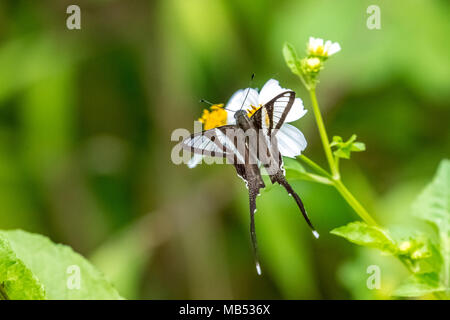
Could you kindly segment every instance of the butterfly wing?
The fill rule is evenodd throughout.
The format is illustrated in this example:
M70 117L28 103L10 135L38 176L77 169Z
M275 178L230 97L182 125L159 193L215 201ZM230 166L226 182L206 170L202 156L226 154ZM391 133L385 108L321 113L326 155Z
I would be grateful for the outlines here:
M246 143L242 143L242 148L237 140L242 140L242 130L235 125L228 125L193 134L181 142L182 148L197 154L215 157L223 157L227 158L234 157L233 162L237 173L245 182L249 192L250 212L250 229L251 237L258 275L261 274L261 270L259 261L254 216L256 212L256 197L260 194L260 189L266 187L262 179L258 165L247 161L251 158L250 151Z
M271 139L273 134L276 134L283 124L295 101L295 92L291 91L285 91L275 97L255 112L251 119L256 127L262 130L266 138L267 146L272 157L277 159L277 162L269 162L272 163L276 163L276 168L268 170L270 178L272 183L277 183L285 188L289 195L293 196L294 199L308 225L312 230L315 237L319 235L313 226L308 216L301 199L288 182L285 177L285 172L283 168L283 160L276 143L276 139ZM269 169L267 165L265 169Z
M264 130L264 133L271 136L273 131L280 129L283 124L295 101L295 91L286 91L278 95L268 102L255 112L251 119L256 128Z
M251 118L254 127L261 131L263 133L264 141L261 141L261 148L265 149L268 151L259 154L260 160L270 175L282 170L282 162L279 161L279 150L277 144L276 134L283 124L295 101L295 91L286 91L279 94L272 99L256 111Z
M229 158L237 158L239 163L245 163L245 150L238 147L238 141L232 137L239 137L239 127L235 125L227 125L192 134L181 142L180 143L183 149L203 156Z

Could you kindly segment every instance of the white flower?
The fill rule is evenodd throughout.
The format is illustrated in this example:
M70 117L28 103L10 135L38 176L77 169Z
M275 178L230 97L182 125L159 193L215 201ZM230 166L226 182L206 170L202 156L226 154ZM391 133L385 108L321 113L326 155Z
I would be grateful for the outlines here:
M317 56L326 58L340 51L341 49L339 43L335 42L333 43L329 40L326 41L324 45L324 39L319 38L309 37L309 42L307 46L307 51L309 55L313 56Z
M227 124L235 124L234 116L235 112L242 109L247 111L250 117L263 105L270 101L276 96L288 90L281 87L276 79L269 79L258 94L257 89L249 88L239 90L232 95L225 107L227 111ZM300 130L287 123L298 120L308 112L304 108L301 98L296 98L283 124L277 134L277 138L279 150L282 156L294 158L299 155L306 148L307 144L305 137ZM199 155L194 155L188 163L189 168L193 168L201 161L203 156ZM243 104L244 98L246 102ZM247 98L245 99L246 94Z

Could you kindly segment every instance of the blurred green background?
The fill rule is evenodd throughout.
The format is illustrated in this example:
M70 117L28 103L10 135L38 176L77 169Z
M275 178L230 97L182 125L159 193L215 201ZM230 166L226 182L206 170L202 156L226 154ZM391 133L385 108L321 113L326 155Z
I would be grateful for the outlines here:
M256 73L254 86L260 87L271 77L278 79L283 87L295 89L309 111L310 101L306 91L285 65L280 48L288 40L302 53L310 35L339 42L343 50L328 60L317 92L329 134L347 137L356 132L368 151L352 155L352 161L341 161L346 184L384 226L403 232L415 223L409 212L410 203L432 176L441 158L449 157L450 42L450 2L443 0L379 1L215 0L113 1L30 1L0 1L0 229L19 228L49 236L53 241L66 243L88 258L110 278L124 297L145 299L222 298L256 299L275 298L346 299L387 298L394 287L408 275L398 261L358 247L329 234L330 230L358 218L333 189L303 181L291 181L301 195L321 236L315 241L290 197L276 185L258 198L257 229L264 277L256 276L250 243L247 192L232 166L204 165L191 170L171 163L171 132L177 128L192 129L203 108L198 99L226 102L234 91L247 86L251 73ZM311 110L294 124L303 131L309 143L305 154L325 166L326 162ZM66 7L72 3L81 6L81 30L66 29ZM366 288L367 266L374 264L381 266L382 287L379 291ZM381 31L366 28L367 7L373 3L381 7Z

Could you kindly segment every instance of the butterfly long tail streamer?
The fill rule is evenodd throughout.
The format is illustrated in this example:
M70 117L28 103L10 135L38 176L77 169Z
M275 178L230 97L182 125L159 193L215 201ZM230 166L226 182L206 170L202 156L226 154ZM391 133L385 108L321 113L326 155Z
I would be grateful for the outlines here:
M259 188L253 188L253 186L249 186L249 192L250 214L250 228L251 238L254 254L256 266L256 268L258 275L261 275L261 269L259 259L258 247L257 242L255 226L255 221L254 216L256 212L256 198L259 192Z
M313 235L317 238L319 238L319 234L314 227L311 222L304 207L303 203L301 199L298 195L293 189L282 174L277 174L275 177L275 181L276 181L285 188L288 193L293 196L297 204L301 211L304 218L309 226L312 230Z

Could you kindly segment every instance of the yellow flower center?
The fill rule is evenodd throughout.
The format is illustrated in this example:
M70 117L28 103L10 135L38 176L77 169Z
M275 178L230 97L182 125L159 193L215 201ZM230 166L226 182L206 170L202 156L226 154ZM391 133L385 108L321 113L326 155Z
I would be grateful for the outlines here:
M251 109L246 111L249 118L251 118L262 106L263 105L259 105L258 107L251 105ZM266 114L266 118L265 121L267 126L271 125L270 124L270 120L268 114Z
M204 125L204 130L207 130L215 128L221 126L226 125L227 121L227 111L223 109L224 105L225 104L215 104L210 107L210 110L206 109L203 110L203 114L202 115L198 120L200 122Z
M250 106L251 108L251 110L249 110L248 109L247 114L249 118L253 116L255 112L261 108L261 104L259 107L256 107L252 105Z
M324 57L328 57L328 52L323 45L319 45L315 46L309 47L309 51L308 49L310 55L315 56Z
M315 54L319 56L323 56L321 55L325 56L327 54L324 51L324 46L318 46L315 51Z

